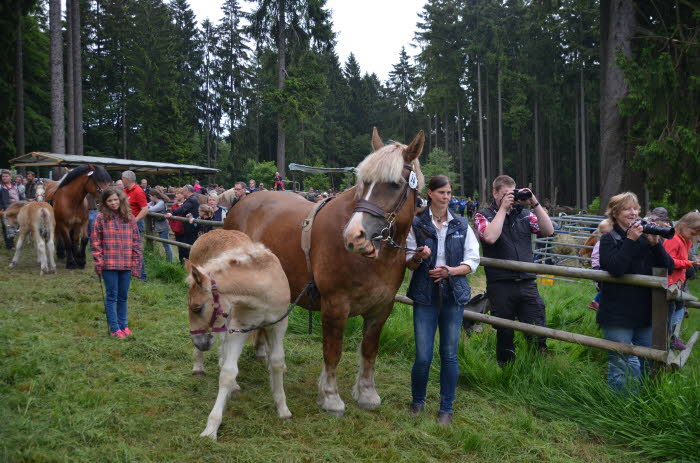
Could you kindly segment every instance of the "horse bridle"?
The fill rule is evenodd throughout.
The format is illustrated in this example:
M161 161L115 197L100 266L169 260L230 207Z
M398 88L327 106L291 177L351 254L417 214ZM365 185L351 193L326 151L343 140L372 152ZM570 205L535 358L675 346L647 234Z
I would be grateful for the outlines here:
M223 312L220 301L220 294L215 280L210 278L211 284L211 291L213 299L213 306L212 315L207 328L206 329L190 330L191 335L205 334L211 332L226 332L227 330L226 321L221 327L214 327L217 318L220 316L227 318L229 314Z
M417 187L411 187L409 179L413 171L413 166L405 162L403 171L408 171L408 175L404 177L405 183L402 191L391 209L391 212L386 213L382 207L371 201L364 199L359 199L353 211L354 212L363 212L384 220L386 225L377 236L370 238L370 241L378 241L387 243L390 247L415 252L416 250L401 246L395 242L392 235L397 216L399 212L407 200L411 189L414 193L414 199L417 203L418 198Z

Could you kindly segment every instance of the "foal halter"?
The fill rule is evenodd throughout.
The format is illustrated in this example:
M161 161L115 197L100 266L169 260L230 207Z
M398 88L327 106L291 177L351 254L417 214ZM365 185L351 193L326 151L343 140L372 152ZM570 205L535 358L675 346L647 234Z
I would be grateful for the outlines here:
M207 329L194 330L190 330L191 335L203 334L211 332L227 332L226 321L221 327L214 327L214 324L219 315L226 318L229 314L223 312L220 301L220 294L215 280L210 278L211 284L211 289L213 300L213 306L212 315Z
M401 193L394 204L390 212L386 213L383 208L371 201L363 199L358 200L353 212L363 212L384 220L386 225L377 236L371 238L370 241L379 241L384 242L391 247L415 252L416 250L401 246L395 242L392 236L397 216L399 212L407 200L411 190L414 192L414 200L418 202L417 189L417 181L411 164L406 163L403 170L408 171L408 176L403 179L406 180Z

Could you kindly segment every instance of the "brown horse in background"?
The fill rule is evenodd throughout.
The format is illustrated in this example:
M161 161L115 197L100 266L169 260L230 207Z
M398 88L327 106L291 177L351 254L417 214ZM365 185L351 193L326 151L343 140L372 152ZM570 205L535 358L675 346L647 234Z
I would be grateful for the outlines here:
M82 231L88 220L87 206L85 199L88 193L98 197L102 189L107 187L111 182L111 176L102 166L89 164L79 166L66 174L59 182L51 198L56 224L56 232L65 249L67 269L85 268L85 250L88 240L88 236L81 236Z
M320 297L312 302L306 294L298 304L310 310L321 310L324 365L318 382L319 406L338 416L344 413L345 405L338 392L336 370L341 356L344 331L348 317L362 315L364 319L359 368L352 395L362 409L380 406L381 400L375 389L374 367L381 330L393 308L395 295L403 279L405 268L405 251L382 244L376 237L385 235L404 247L416 210L416 199L424 180L417 160L425 143L422 130L408 146L396 143L384 146L375 129L372 139L373 152L358 166L357 184L327 203L316 215L311 234L311 274L308 270L301 245L302 223L315 205L293 193L267 191L257 192L235 205L225 221L224 228L244 231L255 241L261 242L278 257L289 281L291 297L295 299L313 278Z

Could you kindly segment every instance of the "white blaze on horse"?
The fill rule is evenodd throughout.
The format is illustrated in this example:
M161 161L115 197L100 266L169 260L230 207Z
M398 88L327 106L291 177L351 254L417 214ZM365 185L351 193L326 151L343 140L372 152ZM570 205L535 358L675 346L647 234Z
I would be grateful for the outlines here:
M223 341L219 363L221 367L217 399L208 419L207 426L200 436L216 439L226 403L231 393L241 390L236 381L238 373L238 361L245 342L251 333L258 333L267 343L267 361L273 397L279 417L283 419L291 418L283 386L283 375L286 369L283 345L283 340L288 324L287 314L290 294L288 281L277 257L261 244L252 242L243 232L223 230L213 230L200 237L191 248L190 259L184 261L189 274L186 280L189 286L188 300L190 332L195 349L193 374L203 373L202 352L211 349L214 341L213 333L222 333ZM247 330L262 326L259 330Z
M56 224L52 207L48 203L21 201L10 206L5 215L8 224L19 227L19 231L15 254L9 266L11 268L16 267L19 261L21 249L27 236L31 235L36 247L37 261L40 267L40 275L56 272L54 235Z

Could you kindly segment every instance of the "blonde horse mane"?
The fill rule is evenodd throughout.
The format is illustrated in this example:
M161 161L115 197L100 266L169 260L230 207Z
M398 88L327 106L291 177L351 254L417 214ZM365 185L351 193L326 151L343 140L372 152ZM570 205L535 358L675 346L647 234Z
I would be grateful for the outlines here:
M254 264L258 264L269 257L271 253L263 244L255 243L248 246L230 249L207 261L204 265L198 266L199 270L203 273L209 275L229 269L232 265L241 266L246 266ZM195 282L191 274L186 277L186 283L190 286Z
M356 195L362 195L364 184L393 182L400 183L404 181L402 175L405 162L403 154L407 146L396 142L391 142L383 147L369 154L357 167L357 172ZM413 170L416 174L418 179L418 191L422 190L424 185L424 177L420 168L420 162L416 158L412 163Z

